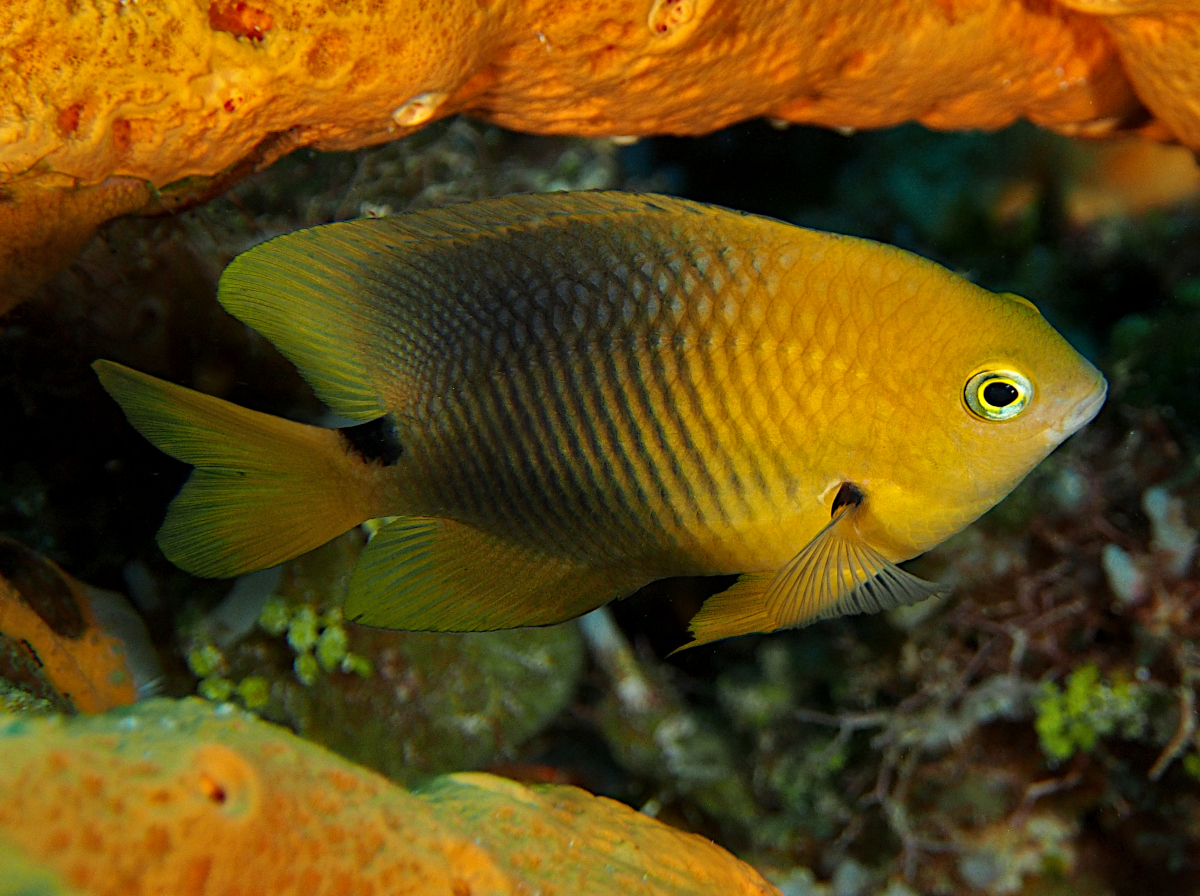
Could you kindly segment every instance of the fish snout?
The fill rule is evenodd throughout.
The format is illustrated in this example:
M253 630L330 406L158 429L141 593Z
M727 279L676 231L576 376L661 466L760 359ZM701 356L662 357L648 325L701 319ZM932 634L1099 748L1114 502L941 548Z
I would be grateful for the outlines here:
M1087 395L1078 401L1069 411L1058 429L1064 439L1080 429L1094 418L1103 405L1107 395L1108 383L1102 376L1098 376L1098 381L1094 389Z

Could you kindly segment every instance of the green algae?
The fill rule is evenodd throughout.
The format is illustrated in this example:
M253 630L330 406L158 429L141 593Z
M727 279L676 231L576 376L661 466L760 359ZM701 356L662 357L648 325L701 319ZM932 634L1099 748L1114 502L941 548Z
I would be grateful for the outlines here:
M351 571L365 540L357 530L285 565L277 588L261 607L256 628L222 650L216 649L202 619L194 620L184 633L185 641L198 645L188 652L204 658L192 671L213 671L199 682L199 694L216 701L235 700L268 720L285 724L300 734L405 783L440 772L484 767L506 756L545 726L573 696L583 663L582 642L574 624L535 629L465 635L377 630L345 622L339 609Z
M1035 727L1043 750L1050 759L1056 762L1066 761L1077 752L1091 752L1101 738L1117 733L1127 739L1140 737L1145 732L1147 702L1141 688L1127 680L1118 678L1110 684L1102 683L1096 664L1088 664L1070 672L1064 689L1051 681L1043 682L1034 700L1036 714Z
M236 691L246 708L253 711L260 709L268 703L270 696L270 684L265 677L252 675L244 678L237 684Z
M279 597L273 595L268 598L258 618L258 625L269 634L278 637L286 634L292 621L292 612L286 601Z
M202 679L216 675L223 665L224 659L220 651L214 644L203 644L188 652L187 657L188 667L193 674Z
M318 615L312 607L305 605L296 608L288 624L286 638L288 645L299 655L305 655L315 647L320 636L318 626Z
M325 627L318 639L315 652L316 657L322 669L327 672L331 672L340 667L349 654L348 645L348 637L344 628L339 625Z
M0 678L0 712L19 713L48 714L60 711L60 709L48 700L36 696Z
M228 701L235 691L235 684L227 678L216 676L209 676L202 679L197 686L197 693L206 700L217 702Z

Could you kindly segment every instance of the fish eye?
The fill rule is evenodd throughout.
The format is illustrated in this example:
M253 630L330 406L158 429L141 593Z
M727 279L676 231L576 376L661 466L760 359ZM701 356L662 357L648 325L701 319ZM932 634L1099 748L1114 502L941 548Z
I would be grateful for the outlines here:
M1026 377L1013 371L983 371L972 376L965 385L964 396L967 406L977 416L988 421L1004 421L1019 415L1025 408L1032 397L1032 385Z

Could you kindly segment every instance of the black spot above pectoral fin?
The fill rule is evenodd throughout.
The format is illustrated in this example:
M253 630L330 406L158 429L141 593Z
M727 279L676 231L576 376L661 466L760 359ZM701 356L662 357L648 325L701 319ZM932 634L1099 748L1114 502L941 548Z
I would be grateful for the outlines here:
M351 452L355 453L368 463L381 463L385 466L395 465L403 453L403 447L400 442L394 417L389 414L365 423L339 428L338 432L343 442Z
M845 507L855 508L862 504L864 496L861 490L852 482L847 481L842 484L834 498L831 508L831 517L835 516L840 508Z
M849 614L877 612L915 603L945 592L941 586L920 579L903 570L865 541L855 525L855 517L864 510L865 494L849 480L841 485L831 505L831 521L780 570L743 575L733 587L708 599L689 625L694 639L683 647L688 648L731 636L803 626L819 620Z

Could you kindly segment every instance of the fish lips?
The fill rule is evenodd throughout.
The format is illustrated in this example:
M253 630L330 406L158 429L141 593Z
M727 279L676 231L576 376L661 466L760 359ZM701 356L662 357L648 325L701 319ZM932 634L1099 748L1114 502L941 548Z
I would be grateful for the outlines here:
M1101 377L1095 389L1088 395L1075 404L1059 426L1049 431L1056 442L1064 440L1079 430L1095 417L1105 402L1108 389L1107 381Z

